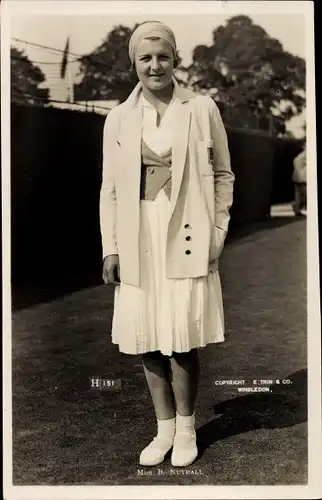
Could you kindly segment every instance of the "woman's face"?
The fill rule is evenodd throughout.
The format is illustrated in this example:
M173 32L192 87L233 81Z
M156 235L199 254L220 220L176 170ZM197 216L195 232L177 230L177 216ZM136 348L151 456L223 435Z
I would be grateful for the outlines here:
M136 52L135 59L135 66L137 75L143 86L152 91L158 91L168 86L172 81L174 66L174 55L171 46L165 41L161 39L154 40L148 39L143 39L140 43Z

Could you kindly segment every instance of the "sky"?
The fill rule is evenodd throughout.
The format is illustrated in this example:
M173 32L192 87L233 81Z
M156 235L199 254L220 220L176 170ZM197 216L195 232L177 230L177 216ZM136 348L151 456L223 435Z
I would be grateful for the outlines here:
M232 15L244 14L243 10L227 14L222 13L209 15L195 14L176 15L172 14L154 16L133 14L129 15L117 14L94 16L83 15L17 16L11 18L11 37L57 49L63 50L68 36L70 36L70 52L81 55L89 53L101 43L106 36L115 26L121 24L132 28L136 22L157 18L170 26L176 35L177 45L184 64L189 64L193 48L198 44L212 44L212 31L217 27L226 23ZM255 13L250 16L254 23L259 24L270 36L278 39L282 44L285 50L295 55L305 58L306 53L305 40L305 17L300 14L269 14ZM46 76L52 99L65 99L67 82L60 80L60 65L63 54L39 48L33 47L25 43L12 40L12 44L25 51L31 60L36 61ZM77 80L78 63L71 63L69 67L69 79L73 81Z

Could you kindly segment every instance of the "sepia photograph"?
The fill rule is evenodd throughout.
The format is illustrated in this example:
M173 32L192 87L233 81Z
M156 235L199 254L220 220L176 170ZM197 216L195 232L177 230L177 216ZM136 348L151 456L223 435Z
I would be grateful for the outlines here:
M234 2L233 1L3 2L1 9L3 311L4 498L8 499L207 498L319 498L321 494L321 333L319 283L314 61L314 4L309 1Z

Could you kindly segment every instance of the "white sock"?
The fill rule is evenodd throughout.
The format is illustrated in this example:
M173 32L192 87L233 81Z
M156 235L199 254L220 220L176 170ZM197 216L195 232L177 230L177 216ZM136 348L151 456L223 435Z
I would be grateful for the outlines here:
M162 420L157 419L158 435L158 436L167 438L167 439L171 440L174 438L176 421L175 417L170 419Z
M184 416L180 415L177 412L176 417L176 429L179 431L184 431L182 430L188 431L195 430L195 414L193 413L194 414L188 416Z

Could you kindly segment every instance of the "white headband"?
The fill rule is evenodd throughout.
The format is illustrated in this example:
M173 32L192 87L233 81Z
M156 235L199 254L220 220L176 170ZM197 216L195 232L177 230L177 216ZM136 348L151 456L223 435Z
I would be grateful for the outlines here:
M162 23L158 21L150 21L142 24L138 26L136 30L133 32L129 41L129 56L133 65L135 58L135 54L140 42L144 39L150 37L157 37L162 39L166 41L172 48L175 55L176 53L176 44L175 37L173 31L169 27Z

